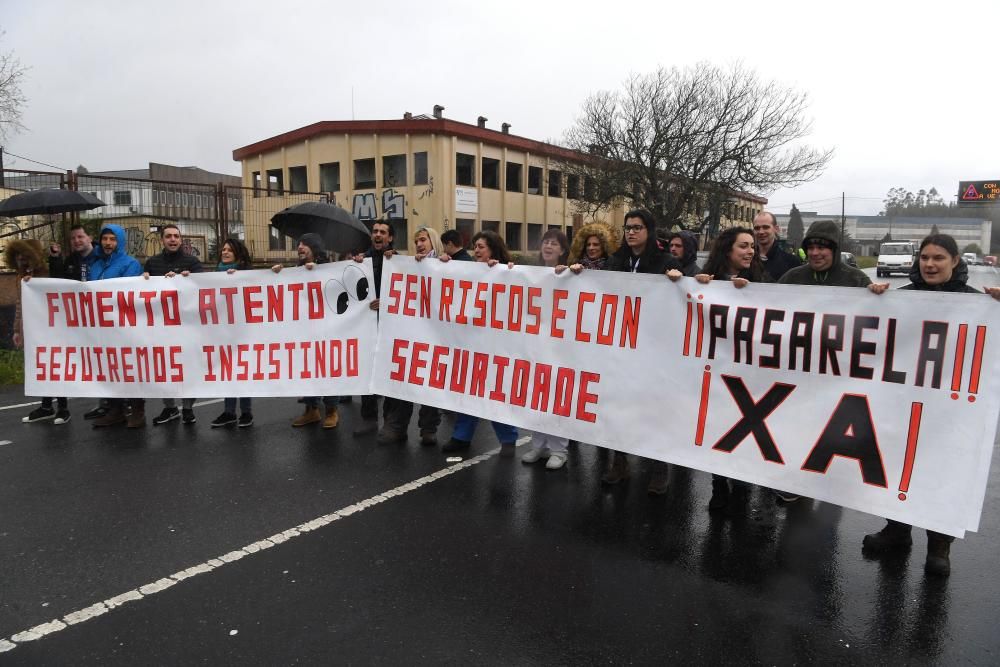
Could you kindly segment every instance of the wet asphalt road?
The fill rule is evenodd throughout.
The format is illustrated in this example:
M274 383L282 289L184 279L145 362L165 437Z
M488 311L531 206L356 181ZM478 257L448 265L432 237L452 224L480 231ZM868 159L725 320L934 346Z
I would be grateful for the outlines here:
M493 455L444 476L426 477L449 467L439 449L418 445L415 427L404 445L377 445L373 436L351 437L360 404L344 405L342 426L331 432L287 426L300 407L291 399L255 400L256 425L249 429L209 429L222 403L196 407L199 424L96 431L80 417L91 403L72 399L73 421L66 425L19 423L31 406L0 410L0 470L0 639L140 588L148 595L0 654L0 665L480 663L484 664L999 664L1000 471L994 462L980 531L953 545L951 579L928 579L923 572L926 537L916 530L912 553L879 561L864 558L860 538L883 524L880 518L816 502L777 506L768 492L755 489L746 514L716 516L708 514L709 475L675 468L667 496L646 496L647 467L633 460L633 478L620 488L604 489L598 483L604 455L589 445L574 446L566 469L550 471ZM229 563L225 555L346 507L341 518ZM491 430L483 427L466 458L486 453L496 446ZM163 578L206 562L204 571L159 592ZM26 402L18 389L0 390L0 408ZM399 490L375 505L357 506L392 489Z

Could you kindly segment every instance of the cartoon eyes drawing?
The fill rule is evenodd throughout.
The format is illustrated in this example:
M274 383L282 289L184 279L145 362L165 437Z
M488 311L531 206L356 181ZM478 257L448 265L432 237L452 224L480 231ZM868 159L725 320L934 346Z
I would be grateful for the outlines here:
M351 302L361 302L367 300L369 293L369 281L361 268L349 264L344 270L340 278L332 278L325 283L324 290L324 297L329 308L338 314L342 314L346 312Z

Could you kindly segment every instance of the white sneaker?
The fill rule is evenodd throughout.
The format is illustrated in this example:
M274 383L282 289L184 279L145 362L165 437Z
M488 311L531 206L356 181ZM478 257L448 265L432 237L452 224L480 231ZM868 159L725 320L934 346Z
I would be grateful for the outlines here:
M546 459L550 457L550 452L547 446L539 449L535 448L531 449L522 456L521 461L528 464L534 463L541 459Z
M546 464L546 469L553 470L561 468L566 462L568 457L566 452L552 452L549 456L548 460Z

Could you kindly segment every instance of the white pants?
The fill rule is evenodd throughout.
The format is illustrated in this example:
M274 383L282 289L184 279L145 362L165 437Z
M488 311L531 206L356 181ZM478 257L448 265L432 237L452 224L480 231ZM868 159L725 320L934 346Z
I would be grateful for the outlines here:
M568 444L568 438L548 434L535 431L527 431L531 436L531 445L533 449L541 449L548 448L550 452L566 452Z

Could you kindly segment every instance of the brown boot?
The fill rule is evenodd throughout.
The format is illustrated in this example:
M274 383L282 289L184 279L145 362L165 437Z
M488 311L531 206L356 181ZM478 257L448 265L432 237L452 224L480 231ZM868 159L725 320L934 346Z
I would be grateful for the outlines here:
M339 415L337 407L335 406L326 408L326 415L323 421L322 425L324 429L334 429L339 423Z
M98 417L93 420L93 428L108 427L126 422L126 417L122 405L118 404L113 404L103 416Z
M314 406L307 406L303 414L296 418L292 423L292 427L301 427L310 424L316 423L322 420L318 407Z
M609 453L610 459L608 468L601 479L601 483L609 485L615 485L629 478L629 464L625 454L621 452L611 451Z
M146 422L143 404L133 404L131 411L127 419L126 427L132 429L141 428L145 426Z
M929 575L945 577L950 576L950 545L954 538L928 530L928 551L925 563L925 573Z

